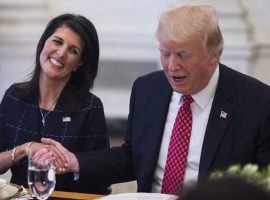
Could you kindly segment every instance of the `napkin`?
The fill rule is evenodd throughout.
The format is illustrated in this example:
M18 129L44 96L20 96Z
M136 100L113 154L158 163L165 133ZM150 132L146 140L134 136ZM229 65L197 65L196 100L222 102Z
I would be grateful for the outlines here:
M16 195L19 191L20 190L16 187L8 183L7 182L5 179L0 179L0 199L7 199L12 197Z
M7 185L7 183L5 179L1 179L0 177L0 190Z

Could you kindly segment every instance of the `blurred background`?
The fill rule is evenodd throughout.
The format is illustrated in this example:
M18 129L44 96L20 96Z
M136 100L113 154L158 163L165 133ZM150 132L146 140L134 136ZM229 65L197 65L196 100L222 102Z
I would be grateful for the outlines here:
M46 25L51 18L57 15L68 12L84 15L92 21L98 32L100 43L100 61L98 77L92 92L101 98L104 106L107 123L112 146L121 144L125 132L131 86L135 79L139 76L162 68L159 59L158 45L155 39L155 31L161 12L175 5L192 4L210 4L217 9L225 44L222 59L223 63L241 72L257 78L270 86L270 14L268 10L270 6L270 0L228 0L224 1L208 0L78 0L74 1L56 0L0 0L0 97L1 99L6 89L13 83L27 80L34 66L36 45ZM136 182L127 183L113 185L113 193L136 191ZM3 176L7 178L11 175L7 173Z

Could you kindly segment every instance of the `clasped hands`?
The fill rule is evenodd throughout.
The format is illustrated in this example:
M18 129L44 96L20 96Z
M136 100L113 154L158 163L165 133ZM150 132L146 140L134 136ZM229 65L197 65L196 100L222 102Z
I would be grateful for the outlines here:
M35 143L43 146L40 149L36 151L34 150L35 146L33 144L33 150L31 146L31 148L29 152L29 158L30 156L33 160L33 161L40 165L44 164L42 163L47 163L54 162L56 169L56 173L59 174L70 172L78 173L79 171L79 164L77 159L75 155L58 142L52 139L46 138L42 138L41 140L42 144L38 143Z

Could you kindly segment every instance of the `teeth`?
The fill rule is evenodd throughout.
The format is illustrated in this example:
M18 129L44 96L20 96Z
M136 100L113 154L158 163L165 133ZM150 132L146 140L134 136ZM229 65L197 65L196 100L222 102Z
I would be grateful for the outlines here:
M50 60L52 63L54 65L60 68L64 67L62 63L60 63L57 59L53 58L50 58Z

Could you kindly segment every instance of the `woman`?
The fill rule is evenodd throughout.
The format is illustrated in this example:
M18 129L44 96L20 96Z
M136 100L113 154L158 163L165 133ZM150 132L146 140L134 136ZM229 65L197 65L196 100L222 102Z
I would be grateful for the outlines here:
M97 75L99 55L99 45L97 33L94 26L89 20L82 16L69 14L63 14L51 20L45 30L38 43L36 54L36 65L31 78L29 81L12 85L6 92L0 107L0 169L3 173L10 168L12 172L11 182L19 185L23 185L27 187L27 169L26 158L44 147L53 154L57 154L57 158L65 158L59 151L51 146L45 146L39 142L42 137L48 137L57 141L74 153L109 148L108 140L105 128L105 120L102 102L95 96L89 92ZM101 180L94 180L89 177L81 177L77 180L74 180L74 174L71 173L63 175L59 175L57 178L56 190L96 193L105 194L109 192L108 185L102 183ZM61 167L58 171L65 171Z

